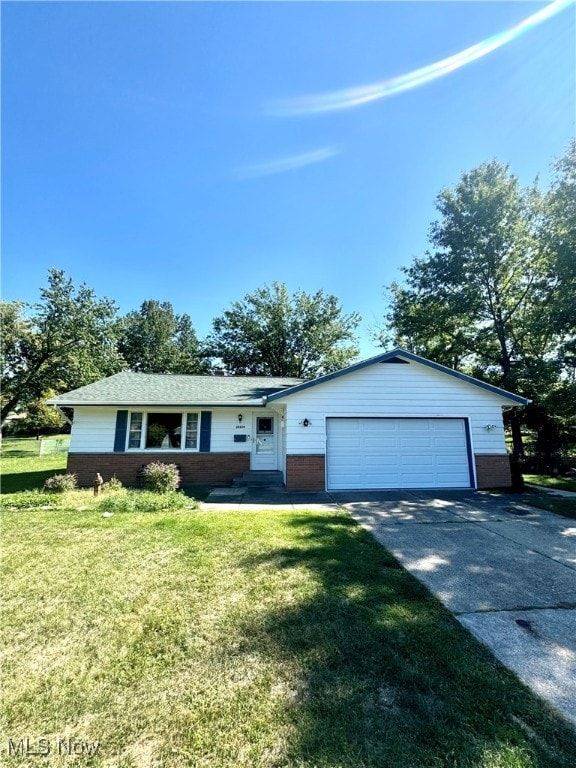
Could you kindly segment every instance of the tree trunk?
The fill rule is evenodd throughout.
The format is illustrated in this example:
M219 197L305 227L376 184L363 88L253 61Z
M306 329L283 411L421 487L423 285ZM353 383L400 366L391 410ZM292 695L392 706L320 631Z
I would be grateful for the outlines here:
M521 429L521 423L517 409L513 409L510 415L510 422L513 446L513 456L517 459L523 458L524 454L523 439Z

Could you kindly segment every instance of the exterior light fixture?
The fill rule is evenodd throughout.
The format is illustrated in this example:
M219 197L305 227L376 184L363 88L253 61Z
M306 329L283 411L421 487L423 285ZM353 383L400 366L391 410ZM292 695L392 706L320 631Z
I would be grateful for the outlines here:
M301 423L302 426L307 427L311 425L311 421L310 423L309 419L305 418Z
M490 432L491 431L497 428L497 425L493 424L486 424L484 427L485 430Z
M238 421L240 424L243 420L243 415L240 413L237 418L238 418Z

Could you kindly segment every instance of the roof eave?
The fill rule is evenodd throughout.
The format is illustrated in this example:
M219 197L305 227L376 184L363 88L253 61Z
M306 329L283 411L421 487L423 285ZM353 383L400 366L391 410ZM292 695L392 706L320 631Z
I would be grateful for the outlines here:
M266 401L261 398L257 400L229 402L231 401L209 401L203 402L199 401L173 402L140 402L132 400L128 401L65 401L52 399L46 401L48 405L71 407L87 406L104 407L126 407L130 408L151 407L176 407L191 408L196 407L200 408L213 407L265 407Z

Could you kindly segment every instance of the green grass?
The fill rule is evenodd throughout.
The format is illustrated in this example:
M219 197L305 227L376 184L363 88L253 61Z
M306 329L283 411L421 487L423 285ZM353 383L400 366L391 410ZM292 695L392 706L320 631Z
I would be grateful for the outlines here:
M525 474L524 477L525 482L552 489L571 491L576 493L576 478L560 477L554 477L545 475L529 474Z
M4 438L2 442L1 463L1 490L3 494L42 487L45 480L53 474L65 471L67 456L66 452L50 454L39 457L40 441L33 438ZM69 435L58 436L68 444Z
M4 717L0 746L7 765L70 765L70 757L52 753L49 763L5 755L7 740L69 737L101 744L95 758L75 758L75 764L104 768L369 768L572 768L576 762L576 733L493 659L374 539L343 512L171 512L101 516L95 503L86 510L3 511L3 614L0 628L5 651L2 682Z
M540 493L533 493L524 495L525 502L532 506L547 510L561 516L576 519L576 499L557 497Z

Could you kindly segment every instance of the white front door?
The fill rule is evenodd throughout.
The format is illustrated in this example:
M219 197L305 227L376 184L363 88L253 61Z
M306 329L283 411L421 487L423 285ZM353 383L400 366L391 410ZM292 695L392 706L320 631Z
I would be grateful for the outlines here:
M277 441L276 418L273 416L260 416L254 415L253 427L251 465L251 470L277 470L278 466L277 453Z

